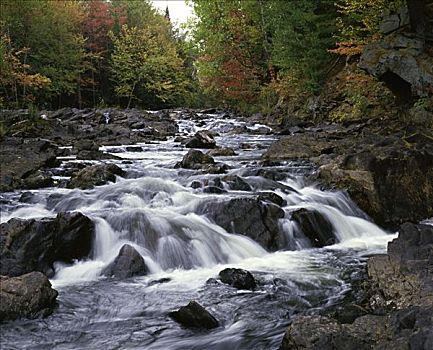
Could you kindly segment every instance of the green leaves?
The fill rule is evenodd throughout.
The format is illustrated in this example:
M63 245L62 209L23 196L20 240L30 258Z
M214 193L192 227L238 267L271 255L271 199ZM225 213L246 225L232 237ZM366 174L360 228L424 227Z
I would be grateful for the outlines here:
M111 59L111 65L112 79L115 84L115 91L120 96L128 98L128 108L133 99L145 103L149 95L164 103L174 103L181 98L187 84L186 77L183 71L183 61L179 55L174 41L169 35L165 23L161 22L153 27L140 28L124 25L119 36L112 35L114 49Z

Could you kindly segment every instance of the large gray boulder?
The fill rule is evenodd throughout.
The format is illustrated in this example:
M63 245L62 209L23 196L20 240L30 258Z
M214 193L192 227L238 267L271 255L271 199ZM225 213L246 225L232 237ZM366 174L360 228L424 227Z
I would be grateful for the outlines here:
M0 322L8 320L12 320L23 317L34 318L51 314L56 304L57 291L51 288L51 284L46 276L39 272L33 272L17 277L0 276Z
M284 211L278 206L269 202L260 200L259 196L253 196L249 197L242 197L202 203L195 211L199 214L205 215L210 219L230 233L235 233L247 236L257 242L266 249L273 251L286 247L286 242L284 236L280 232L278 220L284 217Z
M215 148L216 146L216 142L213 137L213 136L210 132L206 131L198 131L185 145L186 148L200 148L204 149Z
M138 276L146 275L149 271L149 270L142 256L131 246L125 243L120 250L118 255L112 263L104 270L102 274L106 276L111 277L118 279L123 279Z
M414 35L402 33L395 33L385 37L383 40L371 43L366 46L361 56L359 67L376 77L390 83L388 86L397 93L402 93L406 89L414 95L421 96L425 96L429 94L433 85L433 58L424 51L424 40Z
M333 226L322 214L315 210L302 208L297 210L292 213L292 220L298 223L299 226L304 234L311 242L313 247L321 247L334 244L336 243L336 238L333 232Z
M34 271L41 271L50 277L54 274L53 263L57 261L72 263L74 260L86 257L90 254L95 232L95 225L90 219L81 213L76 212L74 213L59 213L55 219L12 219L0 225L0 275L17 276Z

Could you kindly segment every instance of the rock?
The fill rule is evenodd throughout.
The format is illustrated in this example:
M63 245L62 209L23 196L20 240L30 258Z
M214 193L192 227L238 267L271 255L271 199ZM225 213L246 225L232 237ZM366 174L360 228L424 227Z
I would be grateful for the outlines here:
M176 165L176 167L179 167L189 169L201 169L206 166L215 164L215 162L213 158L206 154L198 150L190 150L183 158L181 162Z
M112 164L104 164L102 165L96 165L87 167L74 173L67 185L68 188L76 188L87 189L92 188L95 186L103 185L109 182L116 182L116 175L121 176L125 176L125 172L120 168L116 165Z
M95 228L93 222L87 217L80 213L77 212L73 213L59 213L56 218L39 220L33 219L26 220L22 219L12 219L7 222L0 225L1 230L0 239L0 275L17 276L33 271L41 271L50 277L54 274L53 263L57 261L61 261L67 263L71 263L75 260L87 257L91 251Z
M289 327L285 334L281 348L282 350L295 349L313 349L317 350L322 349L361 350L372 349L374 344L386 344L391 334L391 326L388 320L381 316L366 315L358 318L353 324L346 324L342 325L331 319L321 316L303 316L296 319Z
M57 147L51 142L46 140L32 139L23 139L7 137L0 143L0 159L2 166L0 188L1 191L9 191L18 188L23 188L26 178L28 188L33 188L39 182L46 184L45 179L38 178L36 179L31 179L32 176L37 174L39 170L56 166L60 163L56 159L56 151Z
M150 286L166 283L170 282L172 279L168 277L164 277L156 280L153 280L148 283L148 286Z
M207 173L212 174L222 174L226 173L229 168L227 164L221 163L217 163L213 164L204 168L204 171L205 169Z
M331 223L320 213L314 210L302 208L293 212L291 217L293 221L297 222L299 226L304 234L311 242L314 247L322 247L327 245L331 245L336 243L336 238L333 232L333 227Z
M24 203L35 204L39 202L40 200L40 198L35 194L31 192L27 191L22 193L19 199L19 202Z
M174 311L169 313L169 317L183 326L187 328L212 329L218 327L219 323L213 315L208 312L208 311L195 301L191 301L188 305L181 307L178 311Z
M40 272L32 272L18 277L0 276L0 322L8 320L12 320L23 317L30 318L45 317L52 313L56 305L57 291L51 288L51 284L47 277Z
M280 207L275 204L261 201L256 197L237 197L239 198L225 199L220 201L206 202L200 204L196 210L197 214L205 215L228 232L240 234L247 236L259 243L266 249L273 251L286 247L286 242L284 237L279 230L278 220L284 217L284 212Z
M433 84L433 72L431 68L433 65L433 58L426 52L424 52L424 40L416 36L403 33L395 33L384 37L382 40L368 44L363 51L359 64L360 68L365 70L370 74L385 81L391 89L395 88L407 90L402 98L410 99L410 95L425 96L431 93L431 87Z
M433 153L427 150L420 151L415 149L408 149L394 145L389 145L364 152L348 155L341 165L333 163L321 166L319 178L322 182L347 190L350 196L360 208L368 214L377 224L393 229L404 222L409 221L417 221L433 216L433 166Z
M138 146L128 146L127 148L126 146L126 151L129 152L141 152L143 151L142 147Z
M373 349L421 349L426 350L431 348L433 337L433 306L426 309L422 309L418 307L412 307L394 312L390 315L383 316L373 315L367 315L359 317L351 324L340 324L330 318L322 316L301 316L294 320L285 333L280 350L311 349L317 350L326 349L344 350Z
M380 24L380 32L383 34L388 34L393 32L400 28L409 24L409 13L407 7L401 7L403 8L399 9L398 13L389 14L383 17L383 19L381 23Z
M412 306L416 305L423 306L433 305L433 226L429 225L405 223L399 228L399 237L388 244L388 254L375 256L369 259L367 266L373 294L371 298L374 302L378 297L383 298L382 304L387 305L391 304L400 308ZM372 304L372 309L376 306Z
M114 261L107 266L102 273L102 275L119 279L125 279L130 277L146 275L149 271L149 270L143 258L132 246L126 244L123 245Z
M230 285L238 289L247 289L251 290L255 289L257 285L255 279L249 271L241 269L233 268L227 268L219 272L219 277L222 282Z
M214 194L219 194L226 193L227 191L219 187L213 186L207 186L203 188L203 192L205 193Z
M287 202L280 196L271 191L267 191L265 192L259 192L258 195L259 200L263 201L267 201L275 204L281 207L283 207L287 205Z
M210 132L204 131L198 131L185 145L185 147L190 148L204 148L206 149L211 148L215 148L216 146L216 142Z
M54 181L51 176L46 175L42 174L36 174L38 175L33 175L26 178L22 180L22 186L20 187L27 189L36 189L49 187L53 187L54 185Z
M81 139L77 141L76 141L73 146L75 150L80 151L84 150L89 151L98 151L100 146L100 145L95 142L94 140L86 139Z
M231 190L240 191L252 191L251 187L245 180L240 177L236 175L227 175L222 178L222 181L226 182Z
M224 148L216 148L211 150L207 152L207 154L213 157L218 156L234 156L236 155L235 151L231 148L226 148L222 147Z

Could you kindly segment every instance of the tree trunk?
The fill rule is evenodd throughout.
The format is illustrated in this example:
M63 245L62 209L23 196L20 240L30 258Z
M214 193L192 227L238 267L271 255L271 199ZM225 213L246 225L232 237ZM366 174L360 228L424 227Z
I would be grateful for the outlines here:
M136 82L134 82L134 84L130 94L128 103L127 108L128 110L130 107L130 105L133 97L134 89L135 91Z

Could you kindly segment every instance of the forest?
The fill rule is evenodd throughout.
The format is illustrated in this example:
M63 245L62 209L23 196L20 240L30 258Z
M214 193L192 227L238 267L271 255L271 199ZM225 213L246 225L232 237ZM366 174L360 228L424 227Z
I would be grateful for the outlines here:
M301 108L311 97L319 96L341 65L355 63L366 44L381 39L380 23L383 14L395 12L404 5L404 0L372 0L220 1L190 0L196 15L181 31L170 23L169 13L158 13L149 1L94 0L88 1L48 1L4 0L1 4L0 26L1 42L0 105L4 108L35 106L40 109L54 109L66 106L87 107L110 106L152 108L218 106L246 112L272 112L279 108ZM337 120L345 113L359 114L366 112L368 105L387 104L387 91L383 92L379 82L369 77L358 68L346 73L347 83L340 87L346 104L329 116ZM356 86L357 81L367 84L371 96Z

